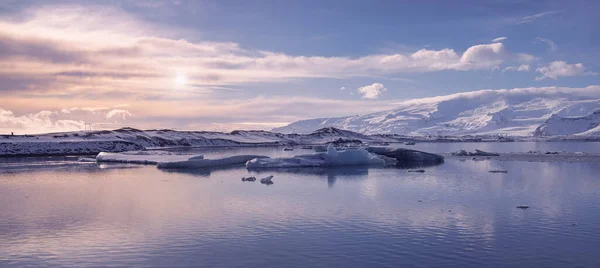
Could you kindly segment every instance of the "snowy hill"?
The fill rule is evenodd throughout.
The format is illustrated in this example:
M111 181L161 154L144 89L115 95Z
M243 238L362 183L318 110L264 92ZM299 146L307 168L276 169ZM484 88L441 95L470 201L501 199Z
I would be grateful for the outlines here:
M532 136L537 128L553 116L568 117L577 117L586 116L600 109L600 86L591 86L579 89L550 87L546 88L521 88L506 90L485 90L428 98L410 100L399 102L396 109L364 115L334 118L325 118L304 120L296 122L280 128L273 129L274 132L289 133L308 133L323 127L333 127L357 132L365 134L396 134L416 136L431 135L497 135ZM567 133L572 134L584 133L575 130Z
M198 131L150 130L141 130L130 128L122 128L115 130L67 132L35 135L22 135L18 136L4 135L0 136L0 156L15 155L57 155L80 154L94 154L100 152L118 152L132 150L141 150L160 147L184 147L188 146L203 147L252 146L271 146L305 144L321 144L343 140L357 140L366 142L386 140L390 138L370 137L349 131L327 128L321 129L309 134L284 134L265 131L251 131L237 130L230 133Z
M599 110L587 116L577 117L561 117L557 115L553 115L535 130L534 136L546 137L547 136L569 135L590 136L600 136L600 110Z

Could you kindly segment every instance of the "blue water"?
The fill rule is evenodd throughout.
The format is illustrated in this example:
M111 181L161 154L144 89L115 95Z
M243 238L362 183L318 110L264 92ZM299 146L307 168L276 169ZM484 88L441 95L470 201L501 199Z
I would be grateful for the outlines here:
M115 164L103 165L75 162L76 158L55 157L51 158L18 158L0 159L0 267L85 267L96 266L133 267L479 267L599 267L600 203L600 163L578 163L471 161L448 160L444 165L425 168L425 173L409 173L402 169L389 168L383 169L352 168L334 169L310 169L282 172L250 173L242 167L228 169L167 172L148 166ZM280 148L244 148L224 150L200 150L209 156L226 155L240 152L285 155L302 152L282 152ZM241 182L240 177L251 175L259 177L273 174L275 183L269 186L254 182ZM438 151L453 151L455 145L441 144L422 144ZM567 142L541 145L557 152ZM475 147L495 151L513 143L496 143L497 148ZM487 173L492 169L506 169L506 174ZM563 147L581 152L577 145ZM530 209L516 209L521 204L529 205Z

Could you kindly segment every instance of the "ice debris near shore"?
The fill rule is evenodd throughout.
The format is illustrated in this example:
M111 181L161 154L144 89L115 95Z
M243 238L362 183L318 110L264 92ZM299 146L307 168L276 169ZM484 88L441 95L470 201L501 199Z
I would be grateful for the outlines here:
M495 153L487 152L476 149L475 148L475 152L467 152L466 150L462 150L455 152L451 153L451 155L458 156L499 156L499 154Z
M331 144L327 148L327 152L314 154L298 155L293 157L281 158L269 158L253 159L245 163L248 169L273 168L286 168L309 167L321 167L344 166L356 166L360 165L371 166L380 166L393 165L396 163L395 159L383 156L372 154L363 149L350 149L339 151Z

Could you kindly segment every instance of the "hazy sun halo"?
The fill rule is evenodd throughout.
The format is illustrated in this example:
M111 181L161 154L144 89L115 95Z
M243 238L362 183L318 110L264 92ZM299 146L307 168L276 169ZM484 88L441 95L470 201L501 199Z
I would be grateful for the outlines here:
M176 85L181 86L185 85L187 81L187 77L183 74L177 74L176 78L175 76L175 81Z

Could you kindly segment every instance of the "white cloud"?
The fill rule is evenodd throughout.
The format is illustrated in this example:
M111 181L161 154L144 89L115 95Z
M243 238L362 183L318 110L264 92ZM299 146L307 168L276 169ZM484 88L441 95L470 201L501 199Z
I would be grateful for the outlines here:
M361 87L357 90L359 93L363 95L363 98L370 99L375 99L379 97L381 93L387 90L382 83L373 83L373 84Z
M499 37L494 39L490 42L499 42L507 39L507 37Z
M542 80L547 78L555 80L562 76L577 76L594 75L598 74L594 72L586 72L585 67L582 63L570 64L563 61L555 61L549 64L549 65L537 68L535 71L541 73L542 76L536 78L536 80Z
M509 57L508 53L505 49L503 43L491 43L493 44L476 45L469 48L464 52L460 59L460 68L465 69L489 69L501 64L503 61Z
M128 117L132 115L129 111L120 109L113 109L106 113L106 119L111 119L115 118L116 119L120 119L124 120Z
M546 39L538 37L536 39L539 41L546 43L549 46L550 50L550 51L554 52L558 50L558 46L551 40L550 39Z
M524 65L514 66L510 66L503 69L503 72L511 71L524 72L530 71L531 68L530 65L526 64L522 64Z
M522 62L532 62L538 60L538 58L532 55L524 53L517 53L516 55L517 61Z
M72 107L52 111L48 110L44 110L32 113L17 115L11 111L0 108L0 132L4 132L13 131L20 134L27 133L53 132L66 131L73 131L85 129L85 124L90 123L93 125L101 125L109 123L105 119L117 118L125 120L131 113L126 110L115 109L111 110L103 107Z
M543 12L521 18L517 23L517 24L521 24L528 23L532 22L543 17L549 16L561 12L559 11L545 11L547 12Z
M340 89L341 90L345 90L345 87L342 86Z
M240 44L228 42L191 41L169 37L174 35L172 29L147 24L122 11L104 7L99 8L63 7L46 6L29 12L25 19L0 19L0 39L10 43L0 60L0 64L10 64L11 68L0 69L0 75L22 77L31 83L40 80L47 84L10 89L16 91L31 88L44 88L47 94L79 92L82 80L99 94L107 91L146 94L150 92L165 95L174 93L165 89L175 88L174 78L179 72L187 73L187 90L213 92L215 86L228 86L259 82L264 83L279 82L297 78L342 78L385 75L399 73L430 72L445 70L465 71L470 70L490 69L507 61L519 60L521 54L510 53L501 43L474 45L461 53L447 47L438 50L422 49L412 53L373 54L355 58L349 57L296 56L268 51L260 51L241 48Z

